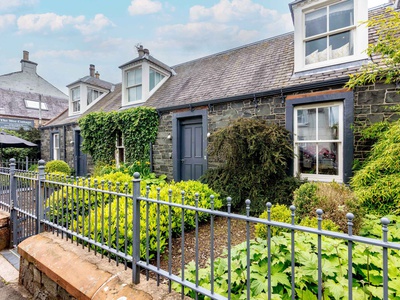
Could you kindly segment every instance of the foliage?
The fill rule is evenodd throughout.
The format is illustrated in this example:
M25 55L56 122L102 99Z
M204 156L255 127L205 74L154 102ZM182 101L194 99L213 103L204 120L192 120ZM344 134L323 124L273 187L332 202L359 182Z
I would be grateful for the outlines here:
M79 119L78 123L81 128L81 132L83 139L83 151L91 155L95 163L99 162L109 164L114 160L114 154L117 136L122 135L125 148L125 157L127 162L148 160L149 156L150 143L154 142L158 131L158 116L155 109L147 107L137 107L118 112L93 112Z
M9 161L9 159L14 158L17 160L24 160L28 156L29 159L36 159L39 157L40 151L39 147L32 147L28 148L5 148L1 149L2 153L1 154L1 159L4 161ZM39 145L40 141L40 133L39 129L34 128L27 130L21 128L18 130L11 130L3 129L3 131L7 133L34 143Z
M354 242L353 247L352 269L353 277L353 299L382 299L383 291L382 248ZM347 299L348 283L347 275L348 269L348 246L345 240L331 238L322 236L322 271L323 299ZM296 231L295 248L295 285L296 299L317 299L318 287L318 265L317 240L316 235ZM290 233L281 232L280 235L271 237L271 277L272 299L291 299L291 238ZM267 254L268 244L265 239L250 240L250 299L267 299L268 289L268 252ZM247 249L246 242L231 248L232 263L231 278L231 285L232 299L246 299L247 285ZM397 299L400 295L400 268L398 264L400 257L399 251L389 250L388 270L389 280L389 299ZM218 258L214 262L214 286L215 292L227 298L228 282L227 253L223 256ZM211 271L210 266L198 270L199 286L210 289ZM186 266L185 279L194 283L196 279L196 265L192 262ZM373 226L361 230L361 232L376 232L378 237L381 237L382 230L381 226L375 225L376 220L372 219ZM399 232L397 224L389 229L397 237L392 240L400 240ZM185 287L185 294L195 298L194 292ZM180 286L174 282L173 288L180 291ZM198 299L205 299L204 296L199 295Z
M201 180L207 183L224 197L228 196L232 197L232 207L236 210L243 209L245 199L249 198L252 202L251 208L253 215L262 212L267 201L278 202L286 201L291 202L291 192L300 185L297 179L289 179L286 173L288 160L294 155L287 130L275 124L268 125L264 120L256 119L242 118L234 121L228 126L217 131L213 134L209 143L209 154L215 158L222 164L217 168L208 170Z
M348 82L346 85L351 88L377 82L382 80L386 83L395 83L400 81L400 41L399 37L400 17L400 12L396 11L391 8L387 8L386 13L374 16L367 21L363 22L363 25L375 28L378 38L374 44L370 44L365 52L371 57L374 57L374 61L368 64L363 65L359 72L355 74L351 74Z
M270 213L270 220L285 223L291 223L291 210L287 206L278 204L272 207ZM260 223L255 224L255 236L259 238L266 239L267 237L267 225ZM327 219L323 219L321 225L322 229L326 230L335 231L340 231L339 226L331 220ZM307 216L301 219L299 225L302 226L317 228L318 226L318 220L315 218L311 218ZM271 236L278 235L284 232L289 232L291 230L275 226L270 227L271 232ZM258 218L264 219L268 219L268 212L264 211Z
M65 162L61 160L51 160L53 161L48 161L45 165L45 173L62 173L68 176L71 174L71 170L68 164Z
M399 213L400 203L400 121L395 121L389 125L387 130L373 135L377 141L373 146L367 159L363 164L361 169L356 172L350 182L352 188L364 207L370 211L382 215L394 213Z
M131 255L133 215L132 188L132 176L121 172L116 172L90 179L81 179L74 185L66 186L52 194L47 200L52 221L91 238L102 244L124 251ZM218 194L214 193L208 186L195 181L164 183L160 185L158 197L158 188L154 185L147 188L146 182L141 181L141 195L145 195L152 199L160 199L164 201L169 201L169 191L171 191L171 202L176 203L182 203L182 191L185 190L184 199L184 204L195 206L196 193L198 193L198 206L202 208L210 208L210 196L215 195L214 204L215 209L221 208L222 204ZM140 201L141 222L141 257L145 258L146 252L147 235L148 233L150 259L157 250L157 245L159 241L161 253L165 249L169 235L168 213L169 209L167 205L159 205ZM175 207L171 207L171 231L175 236L181 234L182 218L182 209ZM186 210L184 216L184 230L192 230L195 225L195 211ZM86 190L75 186L91 186L106 191L104 193L93 190ZM198 212L199 222L203 222L208 219L208 215ZM160 237L157 236L157 216L159 216ZM120 192L127 196L118 196L113 192ZM149 227L144 231L147 221Z
M294 204L296 207L296 216L298 220L304 219L306 217L315 218L317 209L322 209L324 213L322 217L325 219L329 219L339 226L341 231L346 232L348 228L346 214L351 211L355 216L353 223L353 231L356 235L359 229L363 212L357 199L352 191L344 185L334 182L327 183L319 182L308 182L300 186L294 193Z

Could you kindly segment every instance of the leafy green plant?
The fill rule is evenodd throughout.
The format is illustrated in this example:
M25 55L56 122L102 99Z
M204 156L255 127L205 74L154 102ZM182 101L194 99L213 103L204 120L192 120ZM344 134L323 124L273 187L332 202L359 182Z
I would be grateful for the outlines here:
M400 195L400 121L396 121L390 124L384 124L389 128L382 132L374 134L377 140L373 147L367 160L363 163L362 168L357 171L349 183L362 204L368 211L383 215L395 213L399 213Z
M129 109L119 112L93 112L79 119L78 123L81 128L81 134L83 138L83 150L91 155L95 163L102 163L109 164L114 161L116 139L118 135L122 135L125 148L125 156L128 163L147 160L149 159L149 151L150 143L154 142L158 131L158 115L155 109L141 106Z
M242 118L234 121L228 126L213 133L209 143L209 155L220 164L217 168L209 169L201 180L207 183L224 197L232 196L232 206L234 210L244 209L244 200L249 198L252 202L251 209L251 214L258 214L265 210L266 199L275 203L287 204L291 202L293 190L299 186L299 181L293 178L289 180L286 173L288 160L293 156L293 152L288 130L275 124L267 124L266 120Z
M272 221L274 221L286 223L291 223L291 212L289 208L285 205L281 205L279 204L273 206L270 212L270 217ZM255 226L255 236L258 237L265 239L267 238L267 226L263 224L259 223L258 222ZM286 229L273 226L271 226L271 235L275 235L280 233L278 232L288 232L288 230ZM259 217L260 218L264 219L268 219L268 213L266 209Z
M90 179L81 179L74 185L67 186L53 193L47 200L47 205L50 209L49 215L52 221L90 237L95 240L116 249L126 249L128 255L132 253L131 244L133 219L132 186L132 177L128 174L117 172ZM182 203L182 190L186 191L184 197L184 204L195 206L195 200L198 199L198 206L202 208L210 208L210 196L215 195L214 204L215 209L221 208L222 204L218 194L213 191L206 185L196 181L162 183L159 188L154 185L148 188L146 182L141 181L141 195L147 195L152 199L157 199L158 195L162 201L168 201L171 190L171 201L175 203ZM147 233L149 240L150 259L157 250L157 243L160 243L160 251L163 251L167 243L168 235L168 219L169 209L167 205L162 205L158 208L157 204L141 201L141 249L141 255L144 259L146 254ZM182 210L174 206L171 210L171 231L175 236L181 233ZM184 225L186 230L192 230L195 225L195 211L186 210L184 216ZM96 187L105 190L111 193L102 193L97 191L80 189L75 185ZM209 216L203 213L198 213L199 222L205 222ZM157 236L157 215L160 216L159 224L160 236ZM118 196L113 192L120 192L128 196ZM125 233L129 239L124 239ZM144 230L148 224L148 229Z
M71 171L71 170L68 164L65 162L61 160L51 160L53 161L48 161L45 165L45 173L53 173L57 172L58 173L62 173L68 176L70 175Z
M382 299L383 294L382 265L382 249L376 246L372 246L360 243L353 243L353 299L370 299L375 300ZM348 267L348 246L345 240L331 238L322 236L322 271L323 299L347 299L348 281L347 277ZM317 299L318 289L318 265L317 240L316 235L296 231L295 248L295 287L296 299ZM270 242L271 252L271 277L272 299L291 299L292 292L291 287L291 233L281 232L280 234L272 237ZM250 299L268 299L268 259L267 250L269 245L265 239L250 240ZM232 299L246 299L247 293L247 246L245 242L231 248L231 285ZM215 292L227 298L228 281L227 254L226 253L214 261L214 286ZM398 264L400 257L399 252L391 250L389 258L389 299L397 299L400 295L400 268ZM198 269L199 285L205 288L210 288L211 268L208 266L202 269ZM185 279L192 282L196 281L196 265L192 262L187 265L185 272ZM188 288L184 288L185 295L195 298L194 292ZM179 292L180 285L174 282L173 287ZM398 236L400 231L389 230ZM208 299L199 294L198 299ZM378 226L373 219L373 227ZM362 229L361 232L371 229ZM380 234L382 230L380 226Z
M356 234L360 228L363 211L354 193L347 187L345 185L334 182L327 183L319 182L307 182L298 188L294 193L294 201L293 203L296 207L296 216L298 220L304 219L305 217L316 218L316 209L322 209L324 213L323 215L323 219L328 219L338 225L341 231L346 232L348 228L346 214L351 211L355 216L354 221L353 232Z

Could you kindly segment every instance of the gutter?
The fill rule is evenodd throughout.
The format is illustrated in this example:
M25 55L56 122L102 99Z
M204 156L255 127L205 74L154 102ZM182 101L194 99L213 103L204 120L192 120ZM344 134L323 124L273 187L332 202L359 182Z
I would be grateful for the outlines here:
M335 79L327 81L323 81L314 83L308 83L282 88L261 92L241 95L231 97L208 100L199 102L166 107L156 109L160 113L175 110L186 108L190 108L192 109L196 107L205 106L235 101L251 99L255 98L262 97L277 95L281 96L283 94L297 92L319 88L329 87L335 85L344 85L349 79L348 75L344 77Z

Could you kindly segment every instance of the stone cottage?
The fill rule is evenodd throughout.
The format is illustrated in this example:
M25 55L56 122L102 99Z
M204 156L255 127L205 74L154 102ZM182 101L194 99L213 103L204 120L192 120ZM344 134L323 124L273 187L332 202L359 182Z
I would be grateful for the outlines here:
M167 174L170 179L181 180L196 179L217 162L207 154L207 140L214 131L227 125L233 120L240 117L257 117L286 127L292 134L295 157L290 171L310 180L347 182L352 174L353 159L363 159L368 149L353 132L354 127L394 117L389 107L400 103L399 86L378 84L364 87L353 91L343 87L351 74L370 61L364 51L376 38L376 31L357 24L371 16L384 13L386 6L394 6L399 9L399 1L368 10L364 0L296 0L290 4L295 30L289 33L170 67L154 58L146 49L138 47L138 57L120 66L122 73L122 83L111 88L95 99L92 105L78 115L74 115L74 86L70 85L70 108L43 129L42 144L51 149L52 134L58 132L60 136L61 159L76 167L80 161L78 117L91 111L106 110L119 110L140 105L155 107L160 115L159 133L153 148L153 168L157 174ZM43 159L53 159L43 151ZM124 145L116 143L116 150ZM85 98L81 91L81 100Z

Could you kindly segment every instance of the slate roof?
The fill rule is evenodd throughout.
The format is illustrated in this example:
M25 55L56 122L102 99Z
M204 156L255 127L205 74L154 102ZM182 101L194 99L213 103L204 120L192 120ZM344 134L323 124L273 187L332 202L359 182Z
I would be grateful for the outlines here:
M331 82L346 82L349 74L356 72L366 60L331 66L302 72L294 73L294 33L292 32L243 46L187 62L172 67L173 75L148 99L144 105L163 110L173 109L185 106L205 104L232 99L242 99L264 93L278 94L283 90L299 91L301 86ZM121 84L118 84L115 90L97 103L86 113L103 110L107 111L121 109ZM69 123L78 117L70 118L63 116L51 122L51 125ZM383 13L384 9L390 4L380 6L369 11L370 16ZM369 42L373 43L377 36L375 28L369 28ZM138 61L144 57L139 57L121 66L122 67Z
M98 87L108 90L112 90L111 89L113 85L112 83L105 81L95 77L90 76L86 76L84 77L79 79L68 85L66 86L69 87L76 84L81 82L87 84Z
M63 125L73 123L77 123L78 119L87 114L93 112L106 111L104 112L112 111L116 111L120 109L121 105L121 89L122 85L120 83L115 85L115 89L111 92L106 95L92 106L88 110L83 113L79 115L72 116L68 117L68 109L64 110L61 114L47 123L44 127L49 127Z
M4 89L0 88L0 114L10 116L30 118L39 118L39 110L37 109L27 108L25 104L25 100L29 100L39 102L40 93L34 93L17 91L8 89ZM41 95L41 102L47 104L48 110L42 109L41 114L42 119L50 120L56 116L65 109L68 105L68 99L64 98L61 98L49 95Z

